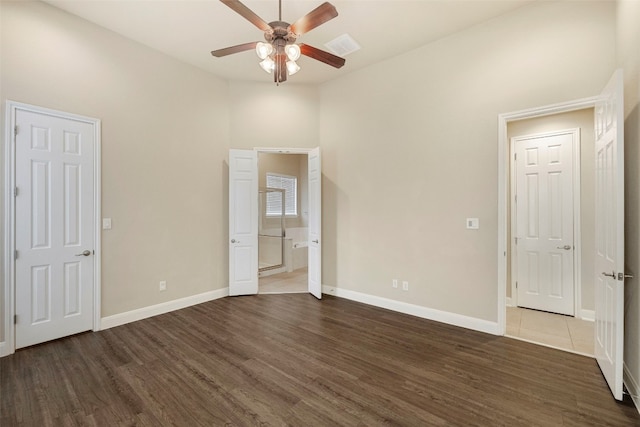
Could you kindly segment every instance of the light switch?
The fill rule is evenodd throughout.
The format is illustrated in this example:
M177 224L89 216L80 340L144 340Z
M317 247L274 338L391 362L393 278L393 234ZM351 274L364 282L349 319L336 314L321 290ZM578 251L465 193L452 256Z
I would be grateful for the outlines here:
M112 227L112 223L111 218L103 218L102 224L102 228L105 230L110 230Z
M479 229L479 218L467 218L466 221L466 228L469 229Z

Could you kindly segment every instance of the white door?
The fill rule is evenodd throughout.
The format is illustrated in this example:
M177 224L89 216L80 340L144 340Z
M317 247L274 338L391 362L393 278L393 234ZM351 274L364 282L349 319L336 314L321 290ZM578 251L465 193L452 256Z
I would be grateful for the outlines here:
M595 306L595 356L615 398L622 400L623 342L624 279L624 197L623 98L623 78L622 71L618 69L600 96L595 109L596 161L596 193L595 197L596 209Z
M309 193L309 227L308 260L308 286L309 292L319 299L322 299L321 264L321 205L321 168L320 149L315 147L308 155L308 171Z
M515 196L516 249L517 267L515 272L517 284L517 305L519 306L574 316L574 256L573 195L574 141L578 132L570 131L513 138L512 143L515 155Z
M94 202L94 152L96 143L93 124L32 111L17 109L15 118L17 127L15 147L15 179L17 190L15 202L15 245L17 253L15 264L15 298L16 316L15 337L16 349L92 329L94 309L94 248L95 225Z
M229 153L229 296L258 294L258 226L259 222L258 197L258 152L251 150L238 150L232 149Z

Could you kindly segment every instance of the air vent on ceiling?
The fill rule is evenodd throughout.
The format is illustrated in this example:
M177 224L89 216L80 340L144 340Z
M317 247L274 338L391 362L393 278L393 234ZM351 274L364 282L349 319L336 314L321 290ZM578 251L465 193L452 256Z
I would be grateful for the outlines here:
M324 45L333 53L338 56L343 57L360 49L361 49L360 45L348 34L344 34L339 36L333 40Z

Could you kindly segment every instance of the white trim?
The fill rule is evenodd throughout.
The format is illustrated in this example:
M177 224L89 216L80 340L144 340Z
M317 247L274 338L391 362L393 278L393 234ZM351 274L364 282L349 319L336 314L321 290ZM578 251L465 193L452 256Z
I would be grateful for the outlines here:
M14 287L14 265L11 254L14 254L15 248L15 235L13 226L15 219L13 214L14 208L13 188L15 188L14 169L13 130L15 123L15 111L7 100L5 114L5 136L4 140L5 148L5 163L4 216L4 234L5 238L4 247L4 257L3 261L4 271L4 321L3 339L0 357L14 353L14 329L12 320L14 315L14 299L13 295Z
M323 293L394 311L451 325L491 334L495 335L499 335L498 327L497 323L481 319L466 316L454 313L442 311L426 307L362 293L328 286L323 286Z
M229 287L224 288L199 294L146 307L130 311L109 316L101 319L101 330L107 329L144 319L189 307L195 305L229 296Z
M574 251L573 255L574 261L574 316L578 316L582 306L582 278L581 274L582 268L582 240L581 223L582 211L581 200L582 188L581 183L582 163L581 159L582 141L582 134L580 128L574 128L574 155L573 198L574 204L573 208L574 216L574 229L573 233L574 237Z
M567 112L594 107L597 97L590 97L577 100L507 113L498 114L498 252L498 261L497 265L498 281L497 327L499 335L504 335L506 330L506 313L507 245L507 204L509 193L507 184L509 179L507 166L509 162L509 150L507 150L507 122Z
M623 376L624 378L623 383L627 390L637 410L640 414L640 387L637 380L633 376L626 363L623 366Z
M253 150L264 153L283 154L308 154L314 149L310 148L282 148L264 147L254 147Z
M95 144L94 161L94 201L95 223L94 246L94 308L93 331L100 331L101 309L101 262L102 258L101 245L102 223L101 200L101 191L102 187L101 182L101 121L98 119L94 119Z
M580 319L586 321L590 321L594 322L595 320L595 310L580 309L579 313Z
M507 297L506 300L506 306L509 307L515 307L514 301L512 297Z
M571 128L562 130L515 136L510 139L509 165L510 173L510 183L509 188L510 200L514 200L515 192L516 170L514 160L515 146L521 141L538 138L543 138L562 135L572 135L573 171L572 181L573 203L573 268L573 281L572 285L574 298L573 311L575 317L580 313L581 301L581 231L581 136L580 128ZM517 248L514 237L517 233L517 213L515 203L510 204L510 219L509 224L511 232L510 252L511 256L511 303L516 307L519 300L515 281L518 277L517 264Z
M88 123L93 126L95 139L94 160L94 225L95 229L94 242L94 306L93 331L99 330L101 302L101 229L100 225L101 211L101 121L98 119L13 101L7 99L6 104L5 133L5 221L4 225L5 241L4 265L5 269L4 282L5 289L4 326L4 342L0 343L0 357L15 353L15 328L12 320L15 313L15 265L13 257L15 250L15 199L12 194L15 187L15 148L13 142L13 130L16 124L16 111L21 110Z

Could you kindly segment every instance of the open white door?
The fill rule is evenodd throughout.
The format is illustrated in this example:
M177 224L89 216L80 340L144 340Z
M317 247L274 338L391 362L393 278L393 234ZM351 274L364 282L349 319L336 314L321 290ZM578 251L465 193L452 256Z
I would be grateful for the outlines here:
M258 219L258 152L251 150L238 150L232 149L229 153L229 296L258 294Z
M309 292L319 299L322 298L321 270L321 168L320 149L316 148L308 153L308 174L309 196L309 222L308 265L308 286Z
M615 398L621 401L623 396L623 332L624 288L624 197L623 96L623 75L621 70L617 70L599 97L595 111L596 158L596 210L595 215L596 229L595 286L595 356L605 378Z

